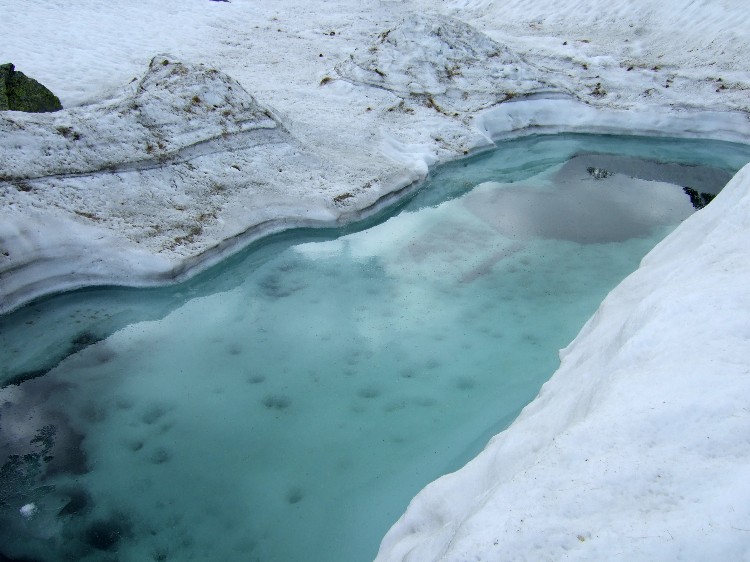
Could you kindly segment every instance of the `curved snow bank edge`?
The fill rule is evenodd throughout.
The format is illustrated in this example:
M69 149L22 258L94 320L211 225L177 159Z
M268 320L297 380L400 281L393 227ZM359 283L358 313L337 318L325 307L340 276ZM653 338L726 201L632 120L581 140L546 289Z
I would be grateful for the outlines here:
M569 99L534 99L501 104L477 114L473 122L489 143L500 139L534 133L581 132L589 133L698 138L745 143L750 136L750 117L744 113L724 111L706 111L682 109L669 107L640 108L636 110L621 110L605 108L597 108Z
M259 240L284 231L302 228L333 228L367 219L396 203L419 187L424 176L406 170L392 178L392 189L384 189L384 194L371 204L359 209L342 210L332 219L329 214L299 208L296 215L280 216L254 224L241 233L223 240L199 254L182 257L157 254L124 243L121 239L102 230L86 226L50 213L38 213L14 224L8 223L0 226L0 234L8 246L27 252L30 258L14 269L2 271L2 286L0 290L0 315L9 313L37 299L83 288L109 286L143 288L169 285L186 281ZM58 232L54 248L45 240L51 229Z
M750 163L735 176L710 206L689 218L644 258L641 267L612 291L572 343L561 352L561 366L510 427L490 440L486 448L463 468L426 486L382 541L377 561L469 560L527 559L531 560L608 559L616 552L628 552L631 559L712 559L716 556L742 560L747 554L746 530L750 514L745 478L750 453L745 441L748 417L745 398L750 390L747 319L750 295L747 241L750 230Z

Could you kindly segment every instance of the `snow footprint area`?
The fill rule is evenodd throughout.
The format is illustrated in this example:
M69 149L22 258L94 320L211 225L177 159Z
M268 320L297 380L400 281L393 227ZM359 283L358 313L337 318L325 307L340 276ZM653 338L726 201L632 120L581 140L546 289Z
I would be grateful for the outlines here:
M497 0L444 0L439 3L447 12L482 27L512 30L516 35L536 36L541 39L547 34L596 45L619 56L642 58L647 62L685 69L700 67L717 67L722 70L747 70L747 60L743 61L741 45L747 42L750 16L739 3L710 0L698 0L677 10L672 2L653 3L647 0L616 0L603 6L600 2L588 0L544 0L533 2L522 0L501 1Z

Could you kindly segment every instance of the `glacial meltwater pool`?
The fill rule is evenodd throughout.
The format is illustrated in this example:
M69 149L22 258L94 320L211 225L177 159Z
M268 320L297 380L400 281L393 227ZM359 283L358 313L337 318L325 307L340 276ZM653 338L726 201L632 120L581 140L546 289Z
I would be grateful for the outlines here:
M570 342L609 291L638 266L640 259L662 238L714 195L750 157L749 147L719 142L604 136L562 135L530 137L503 143L500 149L435 169L425 186L396 210L340 230L297 230L262 241L183 285L147 290L100 288L51 297L0 318L0 556L3 560L351 562L372 560L382 537L422 486L476 456L490 436L508 425L558 367L558 350Z

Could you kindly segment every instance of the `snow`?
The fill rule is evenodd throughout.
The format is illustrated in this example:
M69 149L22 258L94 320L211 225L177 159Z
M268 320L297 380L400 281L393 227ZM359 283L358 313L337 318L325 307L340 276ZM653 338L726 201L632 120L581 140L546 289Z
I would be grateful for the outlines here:
M516 54L465 23L451 18L413 14L391 30L386 30L370 45L356 49L351 58L336 66L337 72L343 79L357 84L381 88L394 93L406 102L418 100L441 113L474 112L512 98L522 92L526 95L561 89L545 82L541 73Z
M553 133L558 132L594 132L615 134L627 130L632 134L655 136L674 136L706 138L736 142L747 142L750 125L746 114L712 111L670 112L663 109L640 108L636 120L632 111L609 108L594 108L574 101L561 99L540 99L517 103L508 103L492 108L477 115L475 122L477 127L491 142L533 130L537 132Z
M149 0L109 6L92 0L20 3L3 0L4 58L60 95L65 111L37 116L5 111L0 117L0 312L7 312L43 294L94 284L154 285L184 279L261 236L298 225L329 225L352 221L409 192L430 167L528 132L584 131L698 137L747 142L750 137L750 13L740 0L651 1L643 0L371 0L232 2ZM745 167L707 208L691 217L644 260L641 268L613 291L573 343L561 353L562 366L514 424L464 468L427 486L383 540L378 560L608 559L620 554L630 559L749 559L747 407L750 337L747 245L750 240L750 169Z
M29 503L22 506L19 510L19 512L24 518L29 519L35 515L38 510L37 506L33 503Z

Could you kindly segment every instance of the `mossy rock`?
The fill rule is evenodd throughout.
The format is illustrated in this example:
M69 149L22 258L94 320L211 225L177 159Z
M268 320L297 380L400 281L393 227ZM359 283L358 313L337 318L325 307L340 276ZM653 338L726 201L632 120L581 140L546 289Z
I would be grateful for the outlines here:
M8 63L0 65L0 110L11 110L29 112L53 112L63 109L60 101L50 90L35 80L26 76L21 72L15 71L14 64Z
M9 102L8 97L6 91L6 85L10 77L13 72L14 66L11 64L4 64L0 66L0 110L9 110Z

